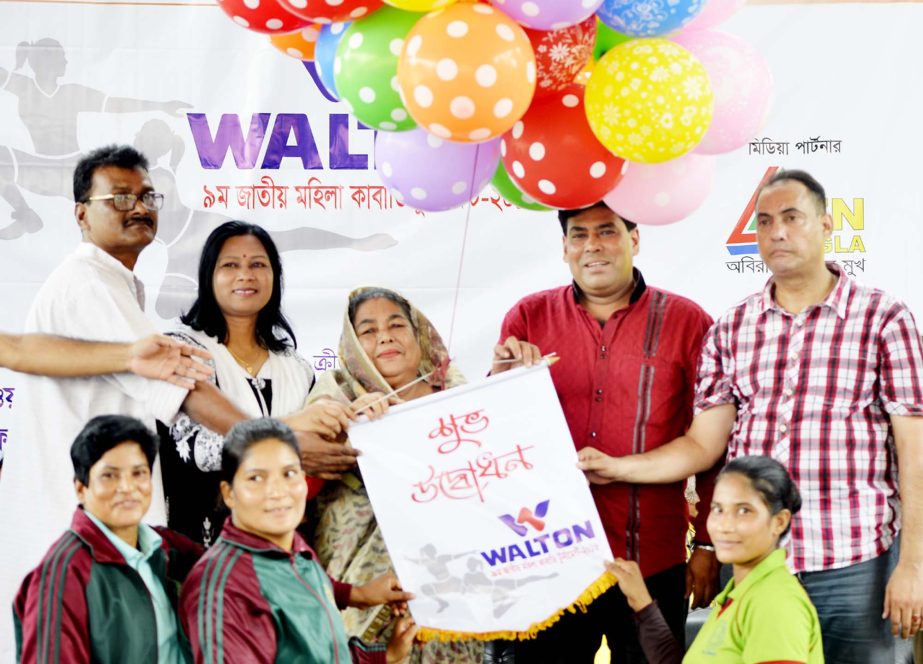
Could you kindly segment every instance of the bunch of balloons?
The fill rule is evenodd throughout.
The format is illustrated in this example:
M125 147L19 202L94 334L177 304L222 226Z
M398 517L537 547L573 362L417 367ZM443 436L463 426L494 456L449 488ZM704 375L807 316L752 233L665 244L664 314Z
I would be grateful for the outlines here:
M376 130L376 169L397 199L419 210L443 211L464 204L490 183L514 204L527 209L578 208L603 200L624 218L643 224L667 224L686 217L706 199L711 185L714 155L746 146L764 123L771 101L772 75L762 55L739 37L710 29L739 9L744 0L270 0L219 0L219 5L238 25L269 34L272 44L288 55L311 63L330 98L340 99L358 120Z

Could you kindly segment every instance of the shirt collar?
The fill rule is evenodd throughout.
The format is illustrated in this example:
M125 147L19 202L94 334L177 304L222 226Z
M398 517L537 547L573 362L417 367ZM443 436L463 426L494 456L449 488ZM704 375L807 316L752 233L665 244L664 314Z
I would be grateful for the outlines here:
M633 272L634 288L629 300L629 305L636 303L642 296L646 290L646 284L642 274L637 268L633 268ZM579 305L584 294L576 281L572 281L573 296L576 303Z
M94 523L129 564L136 564L142 561L147 561L162 545L162 538L149 526L143 523L138 525L138 548L132 547L114 533L103 523L91 513L84 511L85 515Z
M129 269L117 259L90 242L82 241L76 249L75 254L92 260L118 275L132 290L143 311L144 308L144 285L135 275L133 271Z
M305 554L309 557L317 557L314 552L297 531L294 534L293 546L291 554L265 539L256 535L237 528L232 524L232 520L229 516L225 521L220 538L230 543L255 552L260 552L287 556Z
M824 300L819 306L827 307L833 310L839 318L845 319L847 314L847 307L852 285L851 281L838 263L831 261L825 263L827 270L837 277L837 281L834 287ZM770 277L762 291L760 302L760 312L764 313L773 309L783 311L775 301L774 296L775 282L774 277Z
M750 572L739 586L735 585L733 578L717 597L715 601L717 606L723 606L729 601L736 601L754 585L777 569L785 566L786 552L784 548L777 548L762 561Z

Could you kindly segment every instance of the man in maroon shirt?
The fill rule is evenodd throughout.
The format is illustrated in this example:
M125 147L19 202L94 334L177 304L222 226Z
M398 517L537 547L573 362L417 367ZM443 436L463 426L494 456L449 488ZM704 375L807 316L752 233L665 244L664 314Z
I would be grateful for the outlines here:
M697 361L704 335L713 321L699 306L685 298L648 286L632 262L639 249L639 233L635 224L621 218L601 202L583 210L563 210L558 213L564 233L563 253L574 279L573 284L526 296L509 311L502 324L501 344L496 347L493 373L536 361L542 353L555 352L562 358L550 370L576 449L591 446L619 456L653 449L682 434L691 421ZM708 605L717 590L717 565L703 525L696 529L699 545L687 567L685 541L688 519L683 482L655 485L616 483L591 487L614 556L638 561L651 592L677 637L682 639L689 593L694 593L696 605ZM592 662L605 633L615 663L645 662L637 638L631 611L619 590L614 588L594 601L587 613L568 614L534 640L516 644L515 662ZM710 503L710 482L703 481L699 488Z

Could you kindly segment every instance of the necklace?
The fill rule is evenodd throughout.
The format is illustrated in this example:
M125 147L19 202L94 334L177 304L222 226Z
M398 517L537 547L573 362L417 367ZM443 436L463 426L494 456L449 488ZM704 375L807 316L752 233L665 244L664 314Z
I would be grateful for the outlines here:
M256 373L252 364L244 360L234 353L229 346L224 346L241 367L243 367L248 374L252 377L255 377Z

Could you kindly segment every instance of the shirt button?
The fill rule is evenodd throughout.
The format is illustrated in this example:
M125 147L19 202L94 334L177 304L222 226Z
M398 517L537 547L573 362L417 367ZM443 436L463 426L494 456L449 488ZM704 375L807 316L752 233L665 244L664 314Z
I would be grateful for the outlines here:
M788 428L786 424L782 424L779 428L780 432L783 433L783 434L787 432Z
M593 431L594 432L590 432L590 436L591 438L595 438L597 436L597 432Z
M596 395L602 395L603 393L603 389L601 388L596 389Z
M796 352L792 352L789 357L791 361L797 361L799 357L798 353Z
M804 324L804 319L800 319L800 318L795 321L795 325L798 327L802 327Z
M786 388L783 393L785 397L789 397L789 398L793 396L794 392L791 388Z
M602 402L603 400L604 399L600 396L596 396L598 397L595 397L595 401L598 402Z

